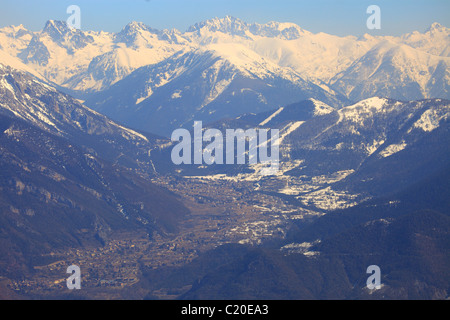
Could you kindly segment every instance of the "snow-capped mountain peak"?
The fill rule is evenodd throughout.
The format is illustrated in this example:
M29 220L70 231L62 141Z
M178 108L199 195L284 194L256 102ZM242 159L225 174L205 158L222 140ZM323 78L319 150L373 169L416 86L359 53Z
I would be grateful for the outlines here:
M126 42L127 38L131 38L130 37L135 39L137 35L141 35L146 33L150 33L155 34L159 33L159 30L150 27L144 23L142 22L138 22L134 21L130 23L129 23L117 34L117 38L122 41Z
M439 23L438 22L434 22L426 31L426 33L430 32L431 33L439 32L443 32L447 31L448 33L448 28L447 28Z
M69 54L73 54L75 50L82 49L89 44L94 42L94 38L86 33L78 29L72 28L64 21L49 20L46 24L40 35L37 39L36 43L41 46L42 41L47 42L48 47L52 45L46 41L42 39L48 36L53 43L63 48L67 49Z
M254 23L252 24L247 23L237 18L231 16L227 16L223 18L214 18L194 25L189 28L187 32L190 33L195 33L200 37L207 37L214 33L218 32L232 36L239 36L249 40L252 36L256 36L272 38L278 38L286 40L293 40L306 35L310 35L311 33L302 29L302 28L293 23L283 23L272 21L265 24Z
M187 32L195 32L200 33L208 31L209 32L220 32L232 35L238 35L243 36L248 29L248 25L241 20L230 16L227 16L223 18L215 18L198 23L190 27Z
M62 37L68 33L69 33L71 29L69 27L67 23L63 21L52 20L48 20L50 21L47 21L43 30L42 33L44 33L56 38Z
M123 29L124 30L131 30L135 31L146 30L146 31L150 30L150 27L146 25L146 24L142 22L132 21L132 22L126 25Z
M30 31L29 30L25 28L23 24L21 24L17 26L12 25L4 28L0 30L1 31L14 37L21 37L22 35L26 33L30 33Z
M152 48L161 44L157 42L161 41L167 44L176 45L186 43L186 39L182 38L181 34L178 30L174 29L170 30L160 30L154 29L143 23L135 21L128 24L118 33L114 36L115 42L121 43L125 43L129 47L137 49L142 48Z
M316 116L328 114L329 114L336 110L335 109L327 104L319 100L312 98L309 99L314 105L314 115Z
M274 38L278 38L286 40L294 40L299 38L302 36L306 36L311 35L311 33L303 29L297 25L293 23L283 23L273 21L265 24L260 24L256 23L250 26L250 32L255 35L266 37Z
M388 99L380 97L372 97L367 99L362 100L355 104L351 106L345 107L349 109L361 107L366 107L378 110L382 109L386 104L388 101Z

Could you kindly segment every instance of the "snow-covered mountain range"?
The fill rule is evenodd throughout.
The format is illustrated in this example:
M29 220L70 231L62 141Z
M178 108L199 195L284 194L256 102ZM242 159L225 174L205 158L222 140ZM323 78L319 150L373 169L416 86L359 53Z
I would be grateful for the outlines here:
M372 57L376 51L378 56L385 56L389 50L396 47L419 52L438 57L448 63L450 52L449 29L435 22L424 34L417 31L398 37L374 37L367 34L359 38L352 36L342 37L321 33L313 34L292 23L271 22L266 24L249 24L235 18L228 16L222 19L216 18L196 24L183 33L177 30L157 30L137 22L131 22L118 33L83 31L69 28L65 22L49 20L41 32L32 32L21 26L13 26L0 29L0 46L10 55L20 57L23 61L46 74L48 79L68 88L77 90L102 89L120 79L139 67L162 61L181 49L189 49L193 50L213 44L224 44L243 45L242 50L232 50L232 46L214 46L221 53L237 59L236 53L250 54L250 58L262 57L282 67L288 67L299 73L305 79L327 83L368 53ZM103 70L106 66L110 72L115 71L115 78L100 77L98 73ZM107 83L103 83L101 78L108 78ZM69 66L66 62L67 58L72 62Z
M149 131L166 134L176 127L185 125L193 119L211 121L226 117L233 117L247 111L261 112L309 98L315 98L337 107L375 96L406 100L430 98L450 98L449 89L450 40L449 29L436 23L423 33L416 31L399 37L366 35L341 37L323 33L314 34L292 23L271 22L264 24L250 23L228 16L197 23L184 32L176 30L157 30L138 22L129 23L118 33L83 31L69 28L65 22L49 20L42 31L33 32L20 25L0 29L0 57L11 56L45 79L80 97L87 98L87 105L133 127Z

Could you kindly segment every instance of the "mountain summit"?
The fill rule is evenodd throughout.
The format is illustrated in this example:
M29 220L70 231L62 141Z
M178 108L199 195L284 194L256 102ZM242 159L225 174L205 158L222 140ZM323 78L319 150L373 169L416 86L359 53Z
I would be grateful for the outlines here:
M271 22L264 24L252 23L254 24L249 24L237 18L231 16L227 16L223 18L214 18L194 25L189 28L187 32L194 32L201 36L205 36L207 32L211 33L220 32L225 34L247 38L251 36L259 36L273 38L278 38L286 40L293 40L298 38L303 35L309 34L309 32L303 30L297 25L293 23L287 23Z
M42 29L42 33L47 34L51 37L55 39L59 39L58 38L62 39L66 34L70 32L71 28L67 25L67 23L63 21L49 20L45 25L43 31Z
M220 32L228 34L233 35L245 36L245 33L248 29L248 25L243 21L239 19L235 18L231 16L227 16L223 18L216 18L204 21L196 24L190 27L186 32L200 32L204 31L215 32Z

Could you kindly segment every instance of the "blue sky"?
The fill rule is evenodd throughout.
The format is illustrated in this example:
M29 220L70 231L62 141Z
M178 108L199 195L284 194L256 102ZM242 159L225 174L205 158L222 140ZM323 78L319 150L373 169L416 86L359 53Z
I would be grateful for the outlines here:
M83 30L100 30L116 32L121 30L123 26L132 21L140 21L156 29L176 28L183 32L192 24L215 17L233 16L248 22L264 23L269 21L292 22L311 32L323 32L339 35L360 35L366 33L385 35L398 35L416 30L423 31L434 21L450 27L450 0L317 0L313 1L293 0L0 0L0 27L22 24L29 29L36 31L42 29L48 19L67 20L68 16L66 10L69 5L75 4L81 8ZM367 7L374 4L381 8L382 30L367 30L366 21L369 16L366 12Z

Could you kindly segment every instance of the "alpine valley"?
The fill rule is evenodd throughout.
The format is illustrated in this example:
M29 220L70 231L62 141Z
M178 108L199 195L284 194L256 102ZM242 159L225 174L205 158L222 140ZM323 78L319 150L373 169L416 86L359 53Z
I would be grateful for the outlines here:
M117 33L86 31L70 28L65 22L49 20L41 31L29 31L23 25L0 28L0 299L417 299L448 299L450 294L450 148L450 29L435 22L424 32L416 31L399 37L366 35L341 37L323 33L314 34L292 23L248 23L229 16L197 23L184 32L176 30L158 30L134 21ZM174 165L170 159L174 143L168 138L177 127L192 130L194 121L202 121L205 129L279 129L280 160L278 173L270 176L261 175L264 165ZM74 264L82 267L83 291L66 289L67 267ZM366 288L367 266L380 265L382 289L372 291Z
M227 117L236 117L245 112L259 113L310 98L314 98L338 108L360 100L378 96L402 100L413 100L433 98L450 98L449 87L450 42L449 29L436 23L423 33L415 32L398 37L365 35L359 38L352 36L340 37L322 33L313 34L292 23L251 24L228 16L196 24L183 33L176 30L156 30L136 21L128 24L118 33L83 31L69 28L64 21L48 21L41 32L32 32L21 26L0 29L0 48L4 53L17 58L65 92L85 101L87 106L131 127L167 136L178 126L189 127L193 120L214 121Z

